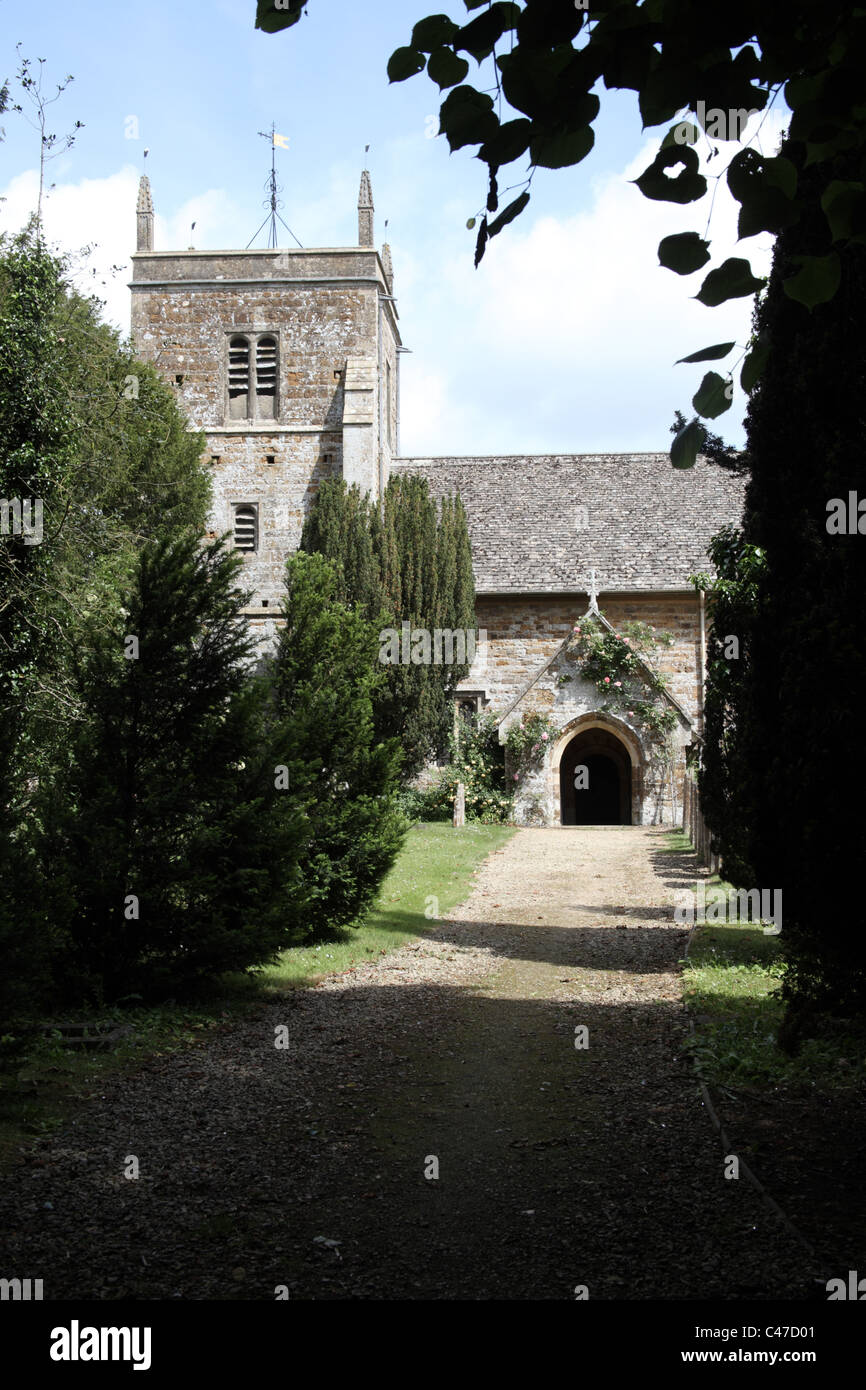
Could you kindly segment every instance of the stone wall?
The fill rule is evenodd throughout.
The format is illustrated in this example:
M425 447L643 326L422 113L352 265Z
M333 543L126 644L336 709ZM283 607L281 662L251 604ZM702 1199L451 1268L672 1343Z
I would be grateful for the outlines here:
M696 732L699 718L700 618L697 595L607 595L600 600L600 610L616 630L626 621L642 621L673 635L673 646L659 650L657 669L668 678L670 690L692 722L679 718L673 740L677 748L674 787L656 764L635 723L624 712L601 716L597 688L580 677L574 664L561 654L525 693L501 726L501 737L528 712L542 712L552 720L559 737L552 740L543 764L520 783L516 806L518 822L555 824L560 822L559 761L572 731L577 732L596 716L628 746L633 764L633 823L673 823L681 819L685 764L684 749ZM585 598L481 596L477 600L477 625L487 630L486 652L477 659L461 689L484 691L487 708L501 715L551 657L587 609Z
M373 248L302 250L147 252L133 256L132 333L138 355L154 364L177 390L181 406L194 427L205 432L215 492L210 527L215 534L231 529L235 504L256 504L258 511L258 549L244 558L253 595L248 613L264 617L279 604L285 559L297 546L305 516L322 479L343 474L376 496L387 479L397 434L396 362L399 331L380 256ZM230 419L228 403L228 342L233 333L274 335L278 345L278 376L274 419ZM386 419L386 396L390 396L390 420Z

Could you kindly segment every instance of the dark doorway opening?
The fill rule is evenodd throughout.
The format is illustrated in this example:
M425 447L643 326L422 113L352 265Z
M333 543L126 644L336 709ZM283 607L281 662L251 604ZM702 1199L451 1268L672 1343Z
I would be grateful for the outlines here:
M561 818L563 825L612 825L632 823L632 771L631 760L625 747L616 736L603 729L589 729L575 736L563 753L560 766Z

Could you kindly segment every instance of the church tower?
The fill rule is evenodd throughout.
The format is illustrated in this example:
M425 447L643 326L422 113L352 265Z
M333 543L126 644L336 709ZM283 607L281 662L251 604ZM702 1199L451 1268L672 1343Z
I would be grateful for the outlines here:
M213 480L212 532L229 532L247 560L247 584L256 591L247 612L266 641L278 613L286 557L297 547L305 515L323 478L341 476L378 498L386 485L397 446L400 332L394 298L390 248L375 250L373 199L369 172L362 173L358 203L358 246L342 248L155 251L149 179L142 177L136 210L137 230L132 283L132 337L139 357L154 364L173 387L193 427L205 433Z

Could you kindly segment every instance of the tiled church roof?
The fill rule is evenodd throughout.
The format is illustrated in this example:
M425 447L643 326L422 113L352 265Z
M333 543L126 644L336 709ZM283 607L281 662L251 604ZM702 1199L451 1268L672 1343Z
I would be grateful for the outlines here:
M711 568L705 549L711 537L726 522L738 523L741 518L745 480L701 458L691 470L674 470L666 453L397 459L391 473L424 476L434 497L459 492L466 510L473 552L476 588L481 593L586 591L590 569L595 567L599 591L689 589L689 574Z

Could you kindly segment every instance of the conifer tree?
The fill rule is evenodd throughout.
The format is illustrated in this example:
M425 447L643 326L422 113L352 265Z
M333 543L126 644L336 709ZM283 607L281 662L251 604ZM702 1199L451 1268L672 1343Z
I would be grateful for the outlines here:
M264 687L248 672L253 641L240 614L246 598L237 586L242 559L217 540L203 548L192 534L147 544L141 552L126 607L117 609L109 622L93 623L76 670L83 717L73 730L65 773L44 790L42 860L55 866L48 909L66 930L63 977L71 993L109 1000L132 993L157 994L221 970L243 970L270 960L287 941L303 910L303 890L297 865L302 829L300 810L279 787L275 769L286 761L272 722L267 722Z
M282 721L282 737L295 795L303 806L305 830L301 862L307 892L301 936L312 940L352 924L371 902L402 841L405 825L392 798L399 784L401 754L397 739L378 736L373 707L387 676L377 659L379 625L366 617L360 605L350 606L338 598L341 580L338 566L319 554L297 553L288 560L283 626L271 670L277 714Z
M341 480L324 482L302 532L301 550L324 554L337 564L337 595L344 601L361 605L366 616L383 628L402 632L402 624L434 634L435 630L474 631L474 585L466 517L460 499L443 499L440 513L424 479L396 474L389 482L380 508ZM399 737L404 754L404 772L415 772L429 757L445 750L451 724L453 691L469 670L468 662L435 665L402 661L387 666L387 678L377 689L374 707L375 725L381 737Z

